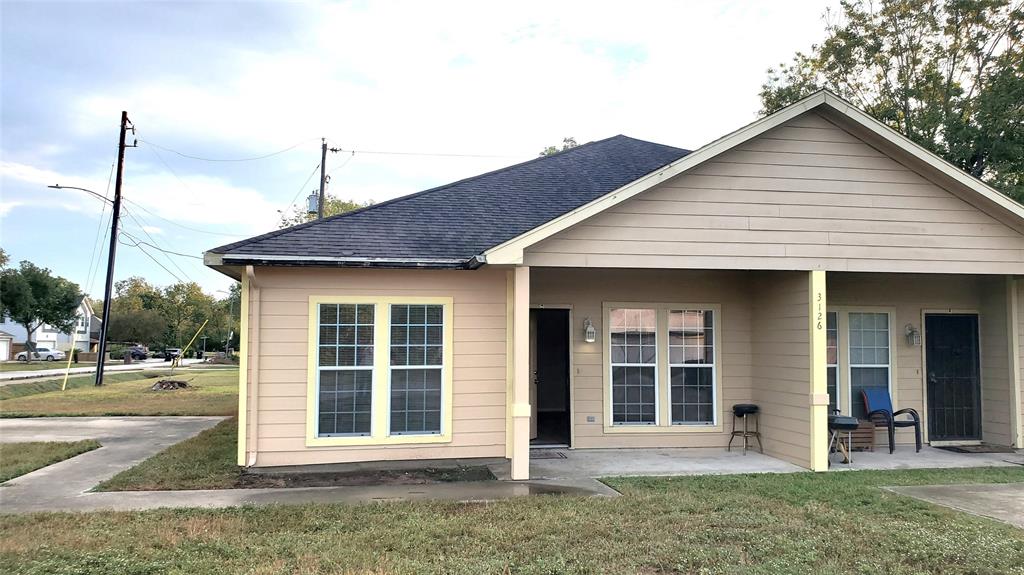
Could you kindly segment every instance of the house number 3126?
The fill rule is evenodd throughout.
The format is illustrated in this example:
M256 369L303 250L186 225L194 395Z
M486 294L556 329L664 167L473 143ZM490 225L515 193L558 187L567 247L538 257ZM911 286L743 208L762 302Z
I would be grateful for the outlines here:
M824 319L823 300L823 294L820 292L816 292L816 329L821 331L824 327L823 323Z

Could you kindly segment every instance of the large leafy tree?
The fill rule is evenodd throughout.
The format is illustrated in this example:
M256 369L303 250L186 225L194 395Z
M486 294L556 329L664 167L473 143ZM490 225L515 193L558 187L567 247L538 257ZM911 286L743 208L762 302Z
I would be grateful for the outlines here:
M554 146L548 146L539 153L539 157L548 156L564 151L577 147L579 145L576 141L574 137L563 138L562 147Z
M44 323L61 332L70 332L76 324L78 308L84 296L77 285L64 278L52 275L49 269L39 267L27 261L22 261L18 268L6 268L0 271L0 306L4 315L21 325L27 331L26 348L31 351L35 351L35 345L32 340L33 332Z
M839 14L826 13L825 40L807 53L797 52L791 62L772 69L761 91L762 112L768 114L823 88L829 89L953 164L1018 200L1024 199L1024 14L1020 0L881 0L877 1L841 0Z
M327 194L325 198L324 207L324 216L327 217L356 210L373 204L373 200L363 203L353 200L346 200ZM315 220L317 214L311 214L301 208L297 208L282 214L278 228L285 228Z

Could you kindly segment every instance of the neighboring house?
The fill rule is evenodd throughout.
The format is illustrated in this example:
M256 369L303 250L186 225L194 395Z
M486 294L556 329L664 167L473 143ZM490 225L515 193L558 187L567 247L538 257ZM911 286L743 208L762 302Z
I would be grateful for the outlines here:
M12 359L13 355L12 351L14 336L11 334L0 330L0 361L8 361Z
M895 405L920 411L927 442L985 442L1022 447L1021 349L1024 315L1024 207L939 159L830 93L820 92L692 152L618 136L380 204L216 248L205 253L206 264L243 282L238 464L268 466L398 459L508 457L516 480L528 478L531 442L586 448L726 447L733 403L757 403L765 453L813 470L826 469L828 407L863 416L862 388L887 387Z
M79 306L77 320L72 333L63 333L45 323L33 331L33 341L37 346L66 351L70 350L72 339L74 339L74 346L81 351L91 351L90 332L94 316L92 308L88 301L85 297ZM11 333L18 344L24 344L26 340L26 331L23 326L5 317L0 325L0 329Z

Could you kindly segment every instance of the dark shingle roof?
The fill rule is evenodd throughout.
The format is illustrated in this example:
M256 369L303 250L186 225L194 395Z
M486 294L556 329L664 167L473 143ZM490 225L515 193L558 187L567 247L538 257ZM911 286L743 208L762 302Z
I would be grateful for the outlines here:
M274 260L322 258L381 260L385 262L443 266L442 261L465 262L489 249L619 188L686 155L690 151L618 135L550 156L543 157L355 211L296 226L215 248L211 252L224 255L225 260L249 261L262 259L254 256L272 256Z

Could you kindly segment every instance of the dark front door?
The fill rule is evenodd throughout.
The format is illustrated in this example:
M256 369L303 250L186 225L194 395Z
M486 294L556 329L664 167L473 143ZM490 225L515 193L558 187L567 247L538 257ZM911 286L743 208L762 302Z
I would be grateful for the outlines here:
M978 316L974 314L927 314L925 318L926 360L929 439L935 441L966 440L981 440L981 410L978 329Z
M569 377L569 309L532 309L531 314L536 321L535 336L535 382L536 386L535 401L536 435L532 442L533 446L558 445L569 445L570 440Z

